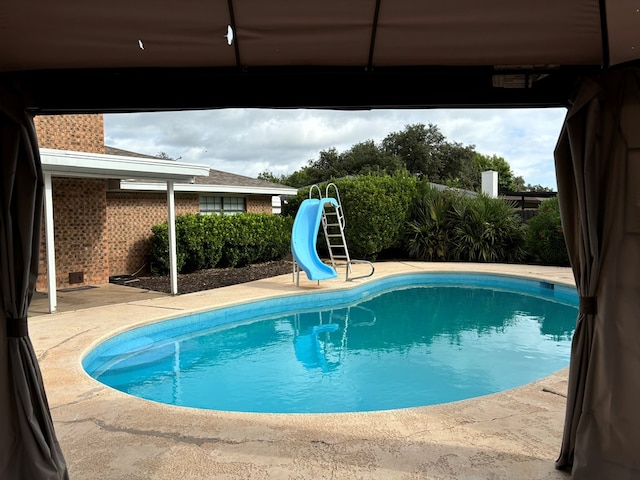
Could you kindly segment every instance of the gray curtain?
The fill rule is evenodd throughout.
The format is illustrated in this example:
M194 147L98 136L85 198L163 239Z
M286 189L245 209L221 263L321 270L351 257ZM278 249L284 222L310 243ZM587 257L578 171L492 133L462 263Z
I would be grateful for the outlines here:
M42 213L43 183L40 160L33 120L20 105L20 94L7 84L0 84L0 265L1 297L0 320L3 325L0 330L0 412L3 417L0 429L0 479L68 479L67 467L55 434L39 366L28 334L27 321L28 307L35 289L38 267Z
M556 464L557 468L571 470L574 479L640 479L640 346L640 67L627 67L609 71L583 80L571 104L555 152L559 201L566 241L580 299L580 306L571 354L566 417L561 452Z

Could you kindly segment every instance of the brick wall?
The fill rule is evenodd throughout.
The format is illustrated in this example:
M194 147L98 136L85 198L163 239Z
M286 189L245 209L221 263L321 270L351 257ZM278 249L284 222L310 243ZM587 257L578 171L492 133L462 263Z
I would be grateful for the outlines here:
M104 123L102 114L75 114L77 115L36 116L34 120L40 148L48 148L93 153L105 153L104 140Z
M166 193L107 192L107 227L109 234L108 247L110 275L129 275L134 273L144 266L142 272L148 272L147 257L150 250L151 226L167 221L168 215ZM199 195L177 193L175 199L176 215L199 212Z
M245 200L246 204L246 211L249 213L272 213L272 200L270 195L248 195Z
M106 185L104 180L69 178L52 178L54 214L54 239L56 250L56 284L59 289L71 286L94 285L108 282L108 268L106 226ZM94 153L105 153L103 114L80 114L74 115L36 116L34 120L38 139L39 147ZM47 290L45 232L43 228L39 275L37 286L38 290ZM84 283L70 285L69 280L69 273L82 272L84 276Z
M106 180L75 178L57 178L52 179L54 214L54 232L56 271L56 284L58 289L83 285L96 285L108 282L108 259L106 217ZM46 248L43 235L41 242L40 266L37 287L38 291L47 291ZM69 284L69 273L83 272L84 280L81 284Z

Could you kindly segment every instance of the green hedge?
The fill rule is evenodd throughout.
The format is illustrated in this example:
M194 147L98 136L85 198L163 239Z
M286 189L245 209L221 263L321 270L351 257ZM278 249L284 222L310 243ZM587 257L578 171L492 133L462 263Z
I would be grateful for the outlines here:
M278 215L262 214L247 214L220 217L224 220L224 245L222 249L222 257L218 266L223 267L230 267L245 266L250 264L282 259L290 252L292 219Z
M345 235L351 259L360 259L375 260L381 252L387 249L398 247L403 239L405 222L409 219L410 209L415 193L416 179L405 172L392 175L365 175L332 181L338 188L345 219ZM300 190L297 196L289 199L283 210L283 214L294 217L302 201L309 198L309 187ZM321 229L317 248L322 249L324 244L324 237ZM319 185L323 196L325 195L326 182ZM313 196L317 198L317 191L313 191Z
M526 248L532 259L532 261L546 265L569 266L569 261L564 234L562 229L562 225L557 196L549 199L542 201L538 209L537 215L531 218L528 223L528 229L526 239Z
M177 269L179 273L187 273L208 268L245 266L249 264L283 259L289 252L292 220L279 215L246 213L227 216L191 214L176 216ZM168 226L166 222L152 228L150 263L151 272L155 275L166 275L169 271Z

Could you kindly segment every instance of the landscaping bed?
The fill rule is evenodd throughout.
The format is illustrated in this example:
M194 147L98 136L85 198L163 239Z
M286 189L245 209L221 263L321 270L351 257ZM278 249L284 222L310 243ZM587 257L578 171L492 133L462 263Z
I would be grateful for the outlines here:
M293 270L293 264L291 260L281 260L233 268L219 268L202 270L187 274L178 274L178 292L184 294L227 286L285 274L291 274ZM170 276L146 276L132 279L123 283L127 286L166 293L170 293Z

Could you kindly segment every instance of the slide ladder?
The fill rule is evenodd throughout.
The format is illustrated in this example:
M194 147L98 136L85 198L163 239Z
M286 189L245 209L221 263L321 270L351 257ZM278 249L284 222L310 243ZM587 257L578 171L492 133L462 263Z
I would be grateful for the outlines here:
M366 278L374 275L374 267L371 262L364 260L355 260L350 258L345 235L345 230L346 222L337 186L333 183L329 183L326 187L325 194L326 198L334 198L338 202L335 204L325 204L322 214L322 225L326 243L332 265L334 269L341 266L345 267L346 281L362 278ZM372 270L368 274L356 277L349 277L352 272L351 266L355 263L361 263L368 264ZM313 185L308 193L311 199L315 190L321 200L322 198L322 193L318 185Z
M345 219L337 187L332 182L326 186L326 196L331 198L330 189L334 190L333 198L337 199L337 205L332 208L326 208L323 210L322 225L329 254L331 261L333 267L344 266L350 271L350 266L351 262L345 236Z

